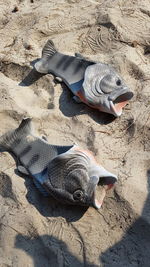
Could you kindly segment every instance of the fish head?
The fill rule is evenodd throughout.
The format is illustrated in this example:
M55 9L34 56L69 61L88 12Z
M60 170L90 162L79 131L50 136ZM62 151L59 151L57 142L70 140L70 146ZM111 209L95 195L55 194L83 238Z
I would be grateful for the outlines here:
M51 195L59 201L63 203L72 204L72 205L91 206L97 208L97 209L101 207L102 201L104 197L104 192L98 199L97 196L96 189L101 177L105 177L108 179L106 183L108 187L116 181L116 176L107 172L103 167L101 171L100 177L96 175L90 176L88 170L89 163L86 157L80 153L76 154L76 155L72 154L63 156L59 156L54 159L49 165L48 170L48 179L44 182L44 186Z
M116 117L118 117L122 114L122 110L123 108L133 96L133 94L122 78L119 75L112 67L106 64L100 63L99 63L87 67L86 71L85 72L84 81L82 86L83 88L84 97L89 105L101 111L112 114Z

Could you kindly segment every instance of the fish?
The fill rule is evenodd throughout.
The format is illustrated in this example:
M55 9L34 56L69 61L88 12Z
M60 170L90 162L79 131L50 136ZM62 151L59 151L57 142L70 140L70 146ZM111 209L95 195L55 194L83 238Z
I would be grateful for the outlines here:
M122 110L129 101L133 96L133 92L129 88L119 74L115 71L113 67L107 64L98 62L91 61L85 58L81 55L76 53L75 56L71 56L63 54L58 52L52 40L48 40L44 47L42 51L42 56L40 60L35 63L34 67L37 72L44 74L52 74L64 82L74 95L73 98L78 104L82 102L93 108L106 113L112 114L116 117L121 116Z
M87 206L91 206L97 209L101 207L104 198L107 190L113 186L117 180L117 176L113 174L97 163L91 151L85 150L76 144L61 146L50 144L48 142L44 137L39 137L35 135L34 130L33 123L31 118L24 118L18 127L3 134L0 138L0 148L13 154L17 160L17 167L18 171L26 175L28 175L32 178L35 185L38 189L45 197L52 196L60 202L65 204ZM99 197L96 191L98 184L102 189Z

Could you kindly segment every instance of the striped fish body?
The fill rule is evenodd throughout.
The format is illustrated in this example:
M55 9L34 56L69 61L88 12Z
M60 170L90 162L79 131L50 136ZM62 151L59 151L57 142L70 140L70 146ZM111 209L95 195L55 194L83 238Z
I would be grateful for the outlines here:
M51 195L58 200L65 203L89 206L93 206L96 208L100 208L104 195L103 193L100 202L96 198L96 188L101 178L104 178L106 187L109 187L116 182L117 178L115 175L105 170L102 166L98 165L94 158L89 151L86 151L81 148L74 145L68 146L57 146L48 144L45 140L34 135L31 122L29 118L22 121L18 128L7 133L0 137L0 146L5 148L9 151L13 152L19 162L18 170L26 174L28 174L32 177L35 184L42 194L46 196Z
M27 119L24 119L16 130L12 131L5 135L0 138L4 140L0 143L5 147L12 152L13 152L19 162L18 169L19 171L32 176L35 184L38 188L45 196L49 195L42 185L47 178L47 172L48 164L57 156L70 150L74 146L57 146L48 144L48 142L43 139L36 136L32 133L33 131L31 123L31 118Z
M121 115L122 109L128 102L133 96L133 94L127 86L123 80L112 67L106 64L102 63L98 63L88 60L84 58L80 55L76 56L70 56L59 53L56 49L52 41L48 40L42 51L42 57L35 65L35 69L40 73L50 73L57 77L60 77L64 83L65 83L75 96L74 99L78 102L83 102L91 107L99 110L104 112L112 114L117 117Z
M77 89L77 85L78 85L78 89L81 89L83 83L85 71L87 67L93 64L92 62L84 60L84 59L73 56L70 56L62 54L58 52L57 52L47 59L48 71L58 77L62 78L63 80L74 94ZM74 90L75 87L75 91Z
M38 61L35 65L36 70L41 73L50 73L57 77L60 77L66 85L67 85L74 95L78 95L78 92L81 90L84 79L85 71L87 67L95 63L90 61L89 61L81 57L78 57L66 55L60 53L56 50L54 45L52 41L48 41L44 48L43 47L42 58L39 62Z

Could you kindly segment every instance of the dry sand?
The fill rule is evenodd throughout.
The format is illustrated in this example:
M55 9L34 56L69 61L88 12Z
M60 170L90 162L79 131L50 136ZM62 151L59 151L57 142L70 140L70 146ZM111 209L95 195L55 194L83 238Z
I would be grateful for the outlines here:
M108 193L101 210L97 211L93 208L86 209L62 205L51 198L45 199L34 186L31 177L22 177L15 171L16 165L14 159L7 153L0 153L0 266L27 267L69 266L74 267L83 266L126 267L150 267L150 124L150 91L149 87L150 75L150 0L98 0L63 0L57 1L41 0L21 0L16 1L0 0L0 27L1 45L0 54L1 62L0 85L0 119L1 123L0 134L11 128L16 127L24 116L32 116L39 135L46 135L50 143L59 144L70 144L74 142L93 151L98 161L105 167L119 176L119 180L114 190ZM47 75L42 77L29 86L19 86L20 82L26 78L32 69L30 62L40 57L42 48L48 38L52 39L61 52L72 54L78 52L92 59L112 64L121 74L134 93L134 97L126 107L121 117L113 120L111 116L94 111L83 104L77 104L73 102L71 94L68 89L60 84L55 84L51 75Z

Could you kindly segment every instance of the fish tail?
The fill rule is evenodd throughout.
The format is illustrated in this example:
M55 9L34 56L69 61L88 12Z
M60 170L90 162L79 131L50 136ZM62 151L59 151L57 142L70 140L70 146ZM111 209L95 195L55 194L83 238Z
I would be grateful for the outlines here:
M56 53L58 52L52 40L49 39L45 45L42 51L42 56L41 60L38 61L35 65L36 66L34 66L37 71L41 73L46 74L48 73L48 67L47 60Z
M12 147L16 142L17 141L23 137L24 137L32 133L33 130L32 129L31 118L24 118L17 129L11 130L7 132L3 135L0 138L0 148L2 148L6 149L11 150Z

